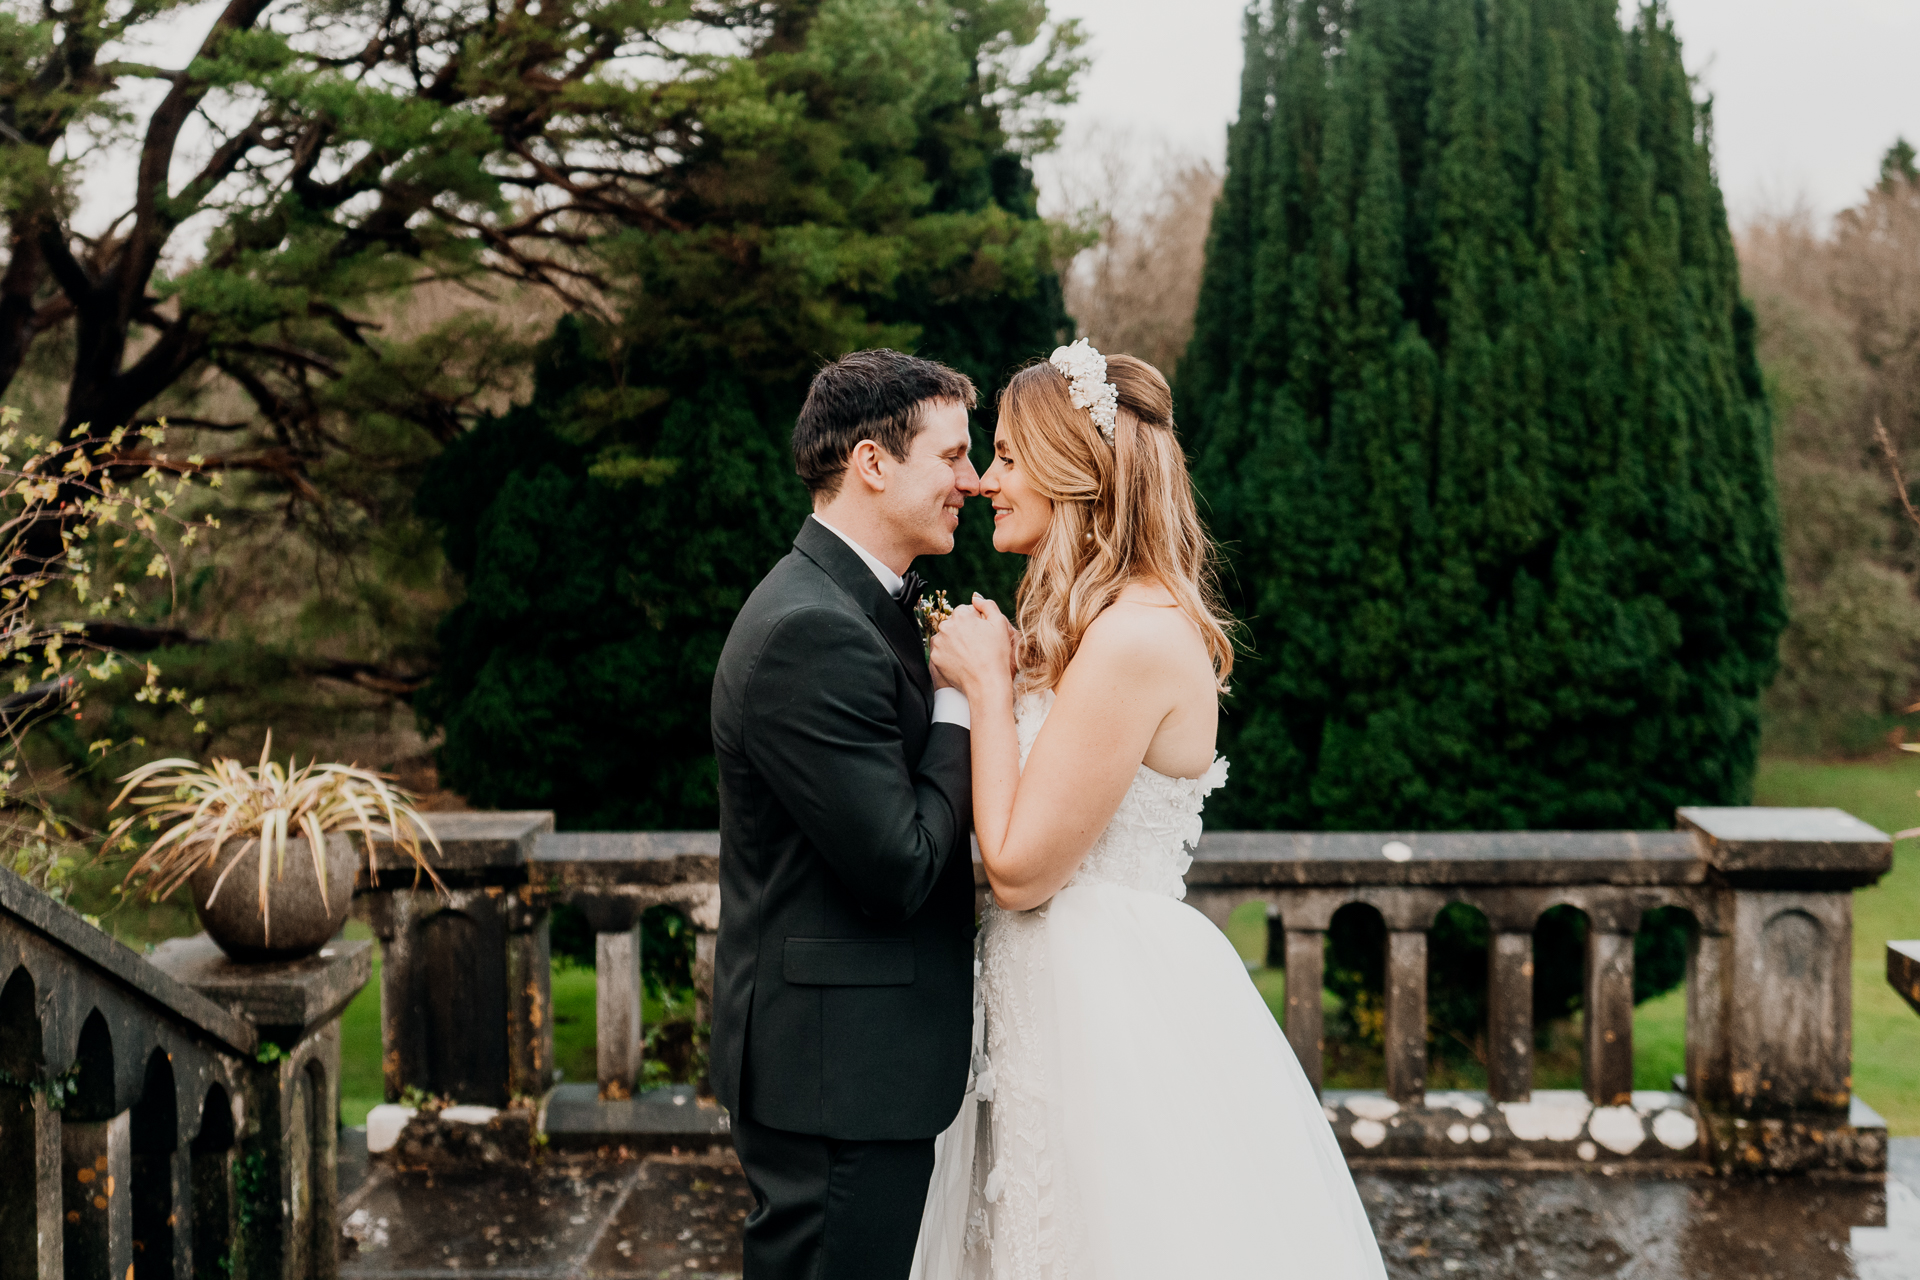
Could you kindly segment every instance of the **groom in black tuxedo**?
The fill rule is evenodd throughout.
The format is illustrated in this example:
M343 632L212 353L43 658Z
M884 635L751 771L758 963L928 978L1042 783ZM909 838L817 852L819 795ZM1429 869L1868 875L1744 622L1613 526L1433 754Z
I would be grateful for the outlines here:
M819 371L793 430L794 459L815 505L788 554L756 588L733 625L717 667L711 711L720 800L722 910L715 968L710 1073L756 1201L743 1233L746 1280L904 1280L909 1271L933 1163L934 1139L957 1115L968 1075L971 1025L973 908L969 710L958 689L935 689L912 610L920 589L911 561L950 552L962 499L979 491L968 453L972 382L943 365L885 350L855 353Z

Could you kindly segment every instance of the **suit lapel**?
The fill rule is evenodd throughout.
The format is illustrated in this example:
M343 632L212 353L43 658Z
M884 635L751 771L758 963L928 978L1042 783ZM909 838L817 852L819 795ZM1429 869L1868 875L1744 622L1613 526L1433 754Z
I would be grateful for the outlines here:
M793 545L820 566L864 611L890 645L923 698L931 701L933 688L918 627L883 588L870 569L843 540L811 518L807 518Z

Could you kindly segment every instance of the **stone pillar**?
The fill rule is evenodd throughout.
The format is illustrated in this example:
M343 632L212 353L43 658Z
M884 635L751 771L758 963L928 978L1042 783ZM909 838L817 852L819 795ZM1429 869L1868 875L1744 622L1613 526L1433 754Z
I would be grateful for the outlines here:
M381 958L381 1010L383 1087L386 1102L399 1102L408 1083L416 1082L420 1072L417 1030L408 1017L413 981L413 893L407 889L368 893L357 905L379 943Z
M622 931L596 933L596 1041L599 1093L602 1100L618 1100L631 1097L641 1076L644 1037L642 1023L641 925L636 921Z
M1526 932L1495 932L1488 949L1488 1053L1487 1068L1490 1098L1496 1102L1524 1102L1530 1099L1533 1074L1534 1030L1532 1021L1533 965L1533 936Z
M251 1280L332 1280L338 1273L337 1181L339 1106L339 1014L370 978L371 943L334 941L313 959L284 963L239 964L228 959L204 936L162 943L151 963L254 1024L265 1049L243 1066L244 1130L239 1136L203 1131L190 1153L194 1223L216 1224L223 1214L241 1224L232 1253L232 1274ZM226 1177L225 1148L229 1137L239 1138L230 1182ZM448 989L442 998L459 1001L458 989Z
M1633 1009L1634 935L1604 931L1596 926L1588 931L1583 1017L1585 1080L1586 1095L1599 1107L1630 1103L1633 1084L1632 1024Z
M377 845L378 887L363 872L357 886L366 918L382 945L383 1068L388 1101L397 1101L409 1086L462 1101L505 1107L515 1094L539 1094L551 1083L552 1060L545 885L530 883L528 870L538 836L552 831L553 815L545 812L473 812L424 815L442 846L438 857L428 853L448 891L444 895L416 882L412 863L388 842Z
M130 1117L123 1111L110 1119L96 1122L65 1122L61 1127L61 1182L65 1210L63 1228L64 1273L68 1280L130 1280L133 1260Z
M1404 1104L1420 1105L1425 1099L1427 1068L1427 936L1424 931L1392 930L1388 936L1385 1001L1385 1059L1388 1096Z
M1304 1072L1316 1091L1321 1089L1324 1077L1324 1038L1322 992L1324 976L1325 931L1289 928L1284 933L1286 983L1285 990L1285 1034Z
M1688 1065L1702 1077L1694 1092L1704 1105L1740 1116L1790 1115L1801 1111L1825 1113L1812 1119L1823 1127L1847 1111L1851 1098L1852 966L1852 890L1873 884L1892 867L1892 840L1887 834L1837 809L1681 808L1678 825L1698 838L1724 896L1712 928L1726 936L1711 947L1704 937L1696 965L1704 991L1717 976L1721 995L1698 1012L1712 1057ZM1710 1033L1716 1019L1725 1032L1717 1041Z

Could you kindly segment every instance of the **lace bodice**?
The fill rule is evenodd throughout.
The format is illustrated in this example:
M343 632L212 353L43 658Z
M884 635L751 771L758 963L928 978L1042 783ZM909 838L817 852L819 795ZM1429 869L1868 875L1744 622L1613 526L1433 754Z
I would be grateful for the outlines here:
M1102 882L1183 899L1185 894L1184 875L1192 862L1190 851L1202 833L1202 811L1206 796L1226 782L1229 762L1218 756L1199 779L1172 778L1141 765L1107 828L1098 837L1069 885ZM1016 722L1022 769L1056 697L1051 689L1019 697L1016 703Z

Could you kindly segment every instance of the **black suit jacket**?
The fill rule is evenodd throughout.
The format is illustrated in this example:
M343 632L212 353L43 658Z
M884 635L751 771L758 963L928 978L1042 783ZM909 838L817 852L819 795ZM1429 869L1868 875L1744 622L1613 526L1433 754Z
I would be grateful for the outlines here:
M717 668L711 712L719 788L721 918L715 965L710 1074L718 1098L732 1111L778 1129L845 1139L903 1139L936 1136L958 1113L969 1063L973 930L969 733L958 725L931 723L933 687L917 628L850 546L809 518L788 554L756 588L732 627Z

